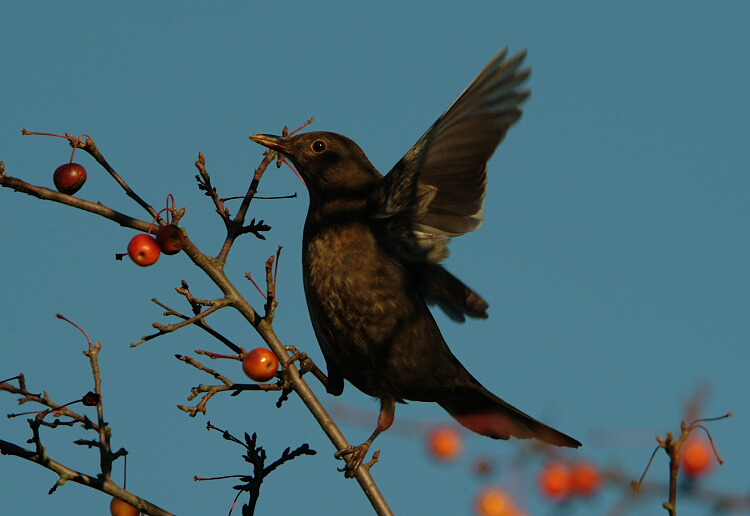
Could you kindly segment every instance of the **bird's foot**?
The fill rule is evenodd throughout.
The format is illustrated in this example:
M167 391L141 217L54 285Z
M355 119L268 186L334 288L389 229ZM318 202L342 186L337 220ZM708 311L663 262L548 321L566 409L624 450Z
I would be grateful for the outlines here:
M339 471L344 472L346 478L353 478L358 468L363 466L369 469L379 461L380 450L375 451L370 461L363 464L364 459L369 449L371 443L368 441L357 446L351 446L339 451L335 454L335 458L346 461L346 466L342 468L338 468Z

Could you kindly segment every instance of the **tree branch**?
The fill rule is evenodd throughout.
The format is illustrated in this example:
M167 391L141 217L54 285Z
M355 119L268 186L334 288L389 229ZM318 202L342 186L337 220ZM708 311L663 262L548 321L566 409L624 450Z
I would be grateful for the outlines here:
M171 513L125 490L110 480L103 480L93 477L72 469L42 454L26 449L4 440L0 439L0 453L21 458L37 464L56 473L60 478L51 491L68 481L72 481L82 485L96 489L125 501L142 511L152 516L173 516Z

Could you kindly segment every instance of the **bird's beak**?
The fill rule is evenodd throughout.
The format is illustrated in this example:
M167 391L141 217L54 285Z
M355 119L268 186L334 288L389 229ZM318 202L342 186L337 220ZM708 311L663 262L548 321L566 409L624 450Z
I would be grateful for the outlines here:
M290 145L287 138L265 134L255 134L250 137L250 139L257 143L277 152L284 154L293 154L296 149Z

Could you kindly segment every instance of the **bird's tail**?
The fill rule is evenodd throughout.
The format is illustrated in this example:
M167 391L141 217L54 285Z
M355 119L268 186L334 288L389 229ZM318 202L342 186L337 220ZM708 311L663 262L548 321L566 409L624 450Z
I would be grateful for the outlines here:
M507 403L480 386L475 389L467 389L438 403L463 426L479 434L493 438L507 440L511 436L522 439L534 438L552 445L576 448L582 446L580 442L536 420Z

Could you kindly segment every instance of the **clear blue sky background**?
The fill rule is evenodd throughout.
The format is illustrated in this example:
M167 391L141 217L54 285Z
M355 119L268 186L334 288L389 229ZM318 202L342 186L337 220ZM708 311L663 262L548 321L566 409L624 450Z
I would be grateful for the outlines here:
M491 319L459 325L440 319L447 341L466 366L496 394L585 442L578 455L621 467L637 479L655 444L653 435L678 430L684 404L700 384L711 388L704 415L735 411L735 418L710 425L726 463L706 483L738 494L750 487L748 340L750 334L749 219L750 169L750 66L750 4L743 2L515 3L417 2L413 3L239 2L121 3L18 2L4 9L0 31L0 155L10 174L48 186L53 172L71 153L63 140L20 136L21 129L92 134L112 166L151 203L160 207L169 192L188 210L183 224L203 251L216 254L224 230L208 199L195 189L193 161L202 150L222 196L242 195L263 150L246 138L254 132L278 132L316 116L315 129L342 132L358 142L381 171L387 171L464 88L499 48L528 49L532 92L523 117L492 160L484 227L453 242L449 268L491 303ZM185 278L199 297L213 298L218 292L183 256L165 258L147 270L114 259L134 233L85 213L0 190L1 379L24 371L33 390L46 390L61 403L92 388L81 335L53 316L62 311L101 341L106 407L115 445L130 450L128 485L134 492L180 515L226 514L234 494L231 481L194 484L191 477L245 473L239 448L204 430L206 419L237 434L256 431L271 456L306 441L320 454L293 461L265 482L258 514L284 509L305 514L368 514L368 503L355 483L340 478L331 445L296 398L277 410L274 395L216 396L206 417L190 418L176 409L192 386L212 379L173 358L198 348L223 349L193 328L131 350L128 346L163 318L152 296L188 311L173 289ZM261 184L261 195L301 194L297 200L255 202L250 215L274 226L265 243L248 237L235 247L227 270L259 309L263 303L241 276L248 270L262 278L264 260L283 244L276 328L282 339L320 358L303 301L299 262L301 230L308 202L302 186L287 169L271 169ZM472 458L487 453L506 466L520 445L469 436L464 459L444 468L429 460L418 437L392 431L377 440L383 456L373 474L397 514L470 514L472 499L484 482L470 475ZM46 496L56 477L49 472L17 458L0 457L2 514L105 514L108 497L72 483ZM91 176L80 195L141 218L146 217L84 153L80 155ZM43 432L50 456L88 472L96 472L96 453L72 446L82 430L61 429ZM338 401L315 386L330 408L340 401L369 412L363 423L341 425L351 442L364 441L375 421L377 404L350 386ZM513 487L531 514L554 514L525 477L513 477L506 472L490 479ZM213 320L215 326L248 350L263 343L228 309ZM436 422L447 420L438 406L412 404L398 408L397 421ZM30 432L23 419L1 420L0 437L23 444ZM573 508L572 514L604 514L620 492L612 489L602 498ZM640 505L631 514L661 514L661 497ZM666 481L666 457L660 454L648 478ZM706 506L684 503L680 515L707 515ZM210 363L241 382L237 363ZM0 397L2 413L19 410L6 393Z

